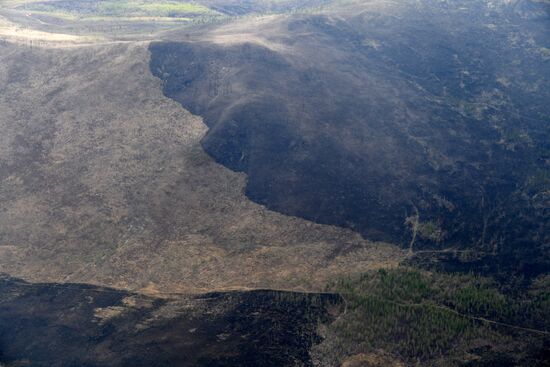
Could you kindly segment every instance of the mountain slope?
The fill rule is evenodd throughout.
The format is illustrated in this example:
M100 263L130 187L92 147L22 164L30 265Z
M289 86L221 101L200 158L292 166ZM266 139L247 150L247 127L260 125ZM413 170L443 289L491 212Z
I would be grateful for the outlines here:
M507 2L452 2L427 1L396 4L373 2L336 7L318 15L275 16L257 20L246 19L185 34L187 38L176 32L169 38L175 42L152 43L151 71L165 82L164 93L204 119L211 129L201 143L207 152L225 166L248 175L246 196L274 210L319 222L351 228L369 239L382 240L422 249L473 248L482 256L496 255L499 266L510 271L541 273L550 265L547 248L550 230L548 217L550 111L546 102L550 97L550 65L548 61L548 4L528 1Z
M137 43L89 46L66 49L29 48L15 45L0 45L0 125L2 132L0 138L0 267L3 271L29 280L58 282L73 281L136 289L153 284L163 290L207 290L248 287L308 289L323 288L327 276L395 265L404 257L395 246L365 241L352 231L321 225L275 213L249 201L242 193L245 177L216 164L201 150L200 141L207 130L202 121L162 95L160 81L152 76L148 69L149 56L146 45Z

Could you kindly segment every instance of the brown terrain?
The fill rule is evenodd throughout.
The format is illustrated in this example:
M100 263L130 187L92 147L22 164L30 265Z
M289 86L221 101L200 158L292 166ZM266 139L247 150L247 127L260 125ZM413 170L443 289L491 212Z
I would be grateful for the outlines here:
M412 1L370 0L199 0L195 1L87 0L0 0L0 367L175 367L258 367L469 366L546 366L549 359L550 281L550 206L549 85L548 1L432 0Z
M0 270L29 281L83 282L129 289L149 288L164 291L197 291L232 288L275 288L313 290L321 288L329 276L397 265L405 254L391 244L368 242L350 230L318 224L273 212L248 200L243 193L246 177L216 164L202 150L200 142L207 130L202 121L162 94L160 81L151 75L148 65L149 56L145 42L59 48L54 47L36 48L9 42L2 44L0 52L0 110L8 112L1 116L0 186Z

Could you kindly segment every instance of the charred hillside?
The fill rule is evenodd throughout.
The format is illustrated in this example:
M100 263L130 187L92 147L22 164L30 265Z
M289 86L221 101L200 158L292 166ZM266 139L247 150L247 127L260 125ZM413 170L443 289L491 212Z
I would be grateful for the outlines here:
M550 134L548 123L550 90L548 54L548 4L527 1L493 6L484 2L461 2L445 3L428 1L421 4L389 7L362 12L361 6L329 16L318 15L278 18L256 25L255 31L235 35L240 41L221 44L215 37L228 28L214 29L205 34L190 34L188 41L152 43L150 70L164 81L164 93L204 119L211 129L201 143L207 152L226 167L248 174L246 196L276 211L323 223L352 228L370 239L398 242L416 249L470 248L483 258L478 268L492 262L499 269L539 273L549 265L545 247L549 242Z
M198 296L186 295L165 295L161 298L107 288L78 284L34 284L3 276L0 281L0 362L10 366L153 366L312 366L308 349L320 340L316 330L319 323L331 321L340 308L340 296L328 294L306 294L270 291L211 293Z

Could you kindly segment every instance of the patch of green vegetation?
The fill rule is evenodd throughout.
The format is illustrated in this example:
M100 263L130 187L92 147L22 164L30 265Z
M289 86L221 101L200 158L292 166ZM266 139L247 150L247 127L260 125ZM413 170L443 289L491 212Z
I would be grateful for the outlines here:
M467 315L481 315L485 317L493 317L497 319L507 319L513 313L517 312L517 305L512 302L508 302L504 296L495 289L480 286L476 284L468 284L467 286L457 289L451 301L453 308Z
M436 273L426 273L401 267L395 270L383 270L364 274L359 277L338 280L328 286L328 290L341 293L347 302L347 312L329 328L333 340L329 353L339 353L342 359L360 353L372 353L378 350L383 350L408 363L426 363L442 359L450 362L454 358L464 361L465 356L477 353L474 345L483 345L485 349L477 358L484 358L483 354L496 351L508 357L508 353L519 362L535 359L526 351L533 347L541 349L550 336L543 333L550 330L550 288L547 284L531 290L529 294L513 295L503 293L496 284L489 279L470 275L452 275ZM451 362L443 365L455 365ZM526 330L535 329L542 332Z
M120 23L127 22L145 22L168 23L174 23L189 22L194 20L194 18L186 17L168 17L150 16L146 16L140 17L137 16L133 17L117 17L116 21ZM113 21L113 17L101 16L94 16L85 18L86 21L90 22Z
M425 221L427 222L423 222L419 223L418 230L419 235L423 238L432 240L433 241L438 241L442 238L443 232L439 225L436 223L432 221Z
M171 2L161 1L152 3L143 1L105 1L100 3L98 10L99 15L121 16L146 16L169 17L181 17L187 15L200 15L210 13L210 9L201 5L190 3Z
M168 1L164 0L152 2L141 0L123 0L119 1L111 0L101 1L87 0L77 2L61 0L63 1L45 2L37 2L26 4L20 8L27 11L55 14L64 14L86 18L91 17L157 17L180 18L209 15L215 14L215 12L205 6L191 2L173 1Z

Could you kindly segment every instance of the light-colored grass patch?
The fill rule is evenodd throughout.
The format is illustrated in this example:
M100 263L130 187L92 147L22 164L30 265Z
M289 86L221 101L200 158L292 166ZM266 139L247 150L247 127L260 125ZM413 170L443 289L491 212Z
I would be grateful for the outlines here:
M68 16L84 18L95 17L121 17L125 18L132 17L160 17L177 18L197 16L216 13L207 7L190 2L166 1L151 2L140 0L128 0L124 1L78 2L68 5L67 2L46 2L24 3L16 3L11 6L15 6L20 10L25 11L45 13L55 16Z

